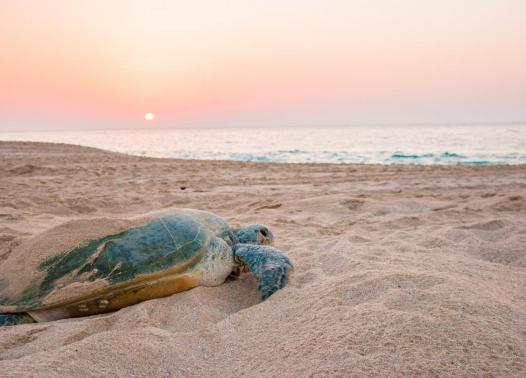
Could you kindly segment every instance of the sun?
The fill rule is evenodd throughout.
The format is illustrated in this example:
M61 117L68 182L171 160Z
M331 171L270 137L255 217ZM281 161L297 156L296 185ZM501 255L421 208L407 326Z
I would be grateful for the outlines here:
M153 113L149 112L144 115L144 119L147 121L152 121L155 117Z

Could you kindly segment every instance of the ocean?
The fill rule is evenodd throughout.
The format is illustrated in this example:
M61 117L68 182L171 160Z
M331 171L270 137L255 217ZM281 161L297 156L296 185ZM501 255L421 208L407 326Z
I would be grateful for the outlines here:
M197 128L117 130L26 132L0 132L0 140L56 142L83 145L134 155L180 159L227 160L287 163L349 163L471 165L512 164L526 164L526 125L443 126L418 125L410 126L378 126L251 128Z

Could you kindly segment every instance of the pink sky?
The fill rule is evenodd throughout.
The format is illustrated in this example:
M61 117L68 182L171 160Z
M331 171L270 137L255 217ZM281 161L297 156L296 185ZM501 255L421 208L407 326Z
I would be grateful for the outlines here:
M504 122L526 121L526 0L367 0L198 1L88 1L4 0L0 5L0 131L19 130L201 126L257 126L435 122ZM143 118L145 112L153 112L157 118L147 125Z

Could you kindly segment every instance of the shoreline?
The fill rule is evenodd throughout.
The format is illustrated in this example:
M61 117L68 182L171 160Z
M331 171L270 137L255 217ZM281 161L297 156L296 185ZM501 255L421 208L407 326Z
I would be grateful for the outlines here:
M344 162L340 163L328 162L283 162L261 161L228 160L226 159L187 159L168 157L155 157L114 151L78 144L54 142L28 141L10 141L0 140L0 148L8 144L20 145L27 144L29 148L32 145L40 146L52 145L61 146L67 146L75 148L90 149L107 154L115 154L130 157L143 159L166 160L180 162L198 162L221 163L229 163L273 165L310 166L308 167L326 166L330 167L335 166L382 167L404 168L409 167L419 167L456 168L465 167L477 169L478 168L500 168L517 167L522 168L526 167L526 163L512 164L501 164L497 163L483 164L464 164L460 163L454 164L415 164L409 163L405 164L395 163L348 163Z

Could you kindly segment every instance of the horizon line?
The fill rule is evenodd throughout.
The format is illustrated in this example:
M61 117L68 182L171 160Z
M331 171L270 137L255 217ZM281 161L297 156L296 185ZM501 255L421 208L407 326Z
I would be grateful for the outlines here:
M378 123L374 122L370 123L349 123L327 124L286 124L264 125L239 125L239 124L224 126L187 126L183 125L158 127L154 125L137 127L107 128L82 128L73 130L60 128L44 130L33 129L15 130L0 130L0 133L20 133L43 132L55 132L66 131L70 132L85 131L115 131L138 130L164 130L187 129L230 129L253 128L309 128L330 127L334 128L355 127L398 127L402 126L406 127L421 126L427 127L432 126L526 126L526 121L476 121L472 122L468 121L448 121L446 122L406 122Z

